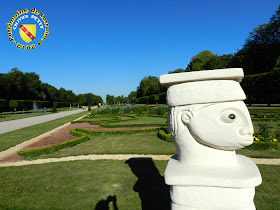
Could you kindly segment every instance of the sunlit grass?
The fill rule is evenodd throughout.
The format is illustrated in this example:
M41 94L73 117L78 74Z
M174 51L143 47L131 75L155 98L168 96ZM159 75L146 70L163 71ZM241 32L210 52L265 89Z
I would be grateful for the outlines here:
M81 155L98 154L152 154L171 155L177 153L175 147L173 143L164 141L158 138L156 131L151 133L126 134L116 135L110 135L90 136L90 140L81 144L61 150L51 154L45 155L40 156L40 158L61 157Z
M160 200L156 200L156 196L161 192L159 199L163 202L168 195L168 191L163 191L163 181L162 177L168 161L156 161L148 160L142 164L135 164L136 170L124 161L109 160L103 161L78 161L16 167L0 168L0 195L1 199L0 208L3 209L95 209L95 207L110 196L116 195L116 204L119 210L141 210L141 201L146 205L147 209L157 209L155 205ZM280 203L279 195L280 193L280 166L258 165L262 175L263 182L260 186L256 187L256 193L254 201L257 209L279 209ZM165 209L169 209L168 203Z

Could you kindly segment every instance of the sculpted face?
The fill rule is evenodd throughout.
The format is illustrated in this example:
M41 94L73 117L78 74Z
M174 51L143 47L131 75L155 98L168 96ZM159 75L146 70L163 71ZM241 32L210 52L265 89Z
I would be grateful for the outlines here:
M194 113L190 113L189 111L183 111L182 118L183 123L187 126L191 134L197 142L210 147L218 149L229 150L233 150L242 148L249 145L253 143L253 134L254 132L251 120L250 115L246 106L243 101L237 101L233 102L227 102L214 104L203 108Z

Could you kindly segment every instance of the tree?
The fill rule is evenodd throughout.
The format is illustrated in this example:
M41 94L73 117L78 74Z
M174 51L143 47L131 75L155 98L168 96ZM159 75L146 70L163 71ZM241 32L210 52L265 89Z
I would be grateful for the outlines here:
M237 52L233 57L233 58L227 67L243 67L245 74L254 74L268 72L272 70L280 53L280 3L278 9L276 12L271 18L269 22L265 24L260 25L251 32L250 33L242 49Z
M210 58L214 58L216 56L213 53L207 50L204 50L197 54L198 55L193 56L185 71L192 71L205 70L204 65L212 59Z
M207 70L220 69L225 68L231 59L233 55L229 54L225 54L221 56L216 55L211 52L207 50L205 50L203 51L192 57L192 58L189 65L188 66L185 71L190 72L190 71Z
M279 56L276 61L276 63L274 69L275 70L280 71L280 56Z
M147 96L161 93L164 89L165 88L161 87L160 83L158 78L153 76L149 76L142 79L138 87L137 88L137 98L145 96Z
M107 104L111 104L111 105L115 103L114 98L114 96L112 95L107 94L106 97L106 102Z
M29 73L24 73L17 69L18 68L14 68L6 74L0 74L0 99L4 99L9 100L13 99L16 100L35 100L55 102L66 102L75 103L86 104L91 104L96 105L103 102L102 98L91 93L86 94L89 98L84 98L86 97L81 95L77 96L71 90L67 90L63 88L57 89L47 83L42 83L39 77L39 75L33 72Z
M135 100L137 95L136 91L130 91L132 92L128 95L127 100L127 102L130 103Z
M80 106L81 105L85 105L87 101L85 95L84 94L80 94L78 95L79 101Z
M168 74L177 73L185 72L185 70L181 68L179 68L173 71L169 71Z

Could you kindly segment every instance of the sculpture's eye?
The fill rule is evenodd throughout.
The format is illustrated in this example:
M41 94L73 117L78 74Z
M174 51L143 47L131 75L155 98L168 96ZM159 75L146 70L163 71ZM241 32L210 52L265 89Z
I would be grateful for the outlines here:
M233 114L230 114L228 117L233 120L234 119L237 117Z
M234 111L230 110L223 112L220 116L220 120L225 123L231 123L236 121L237 119L237 115Z

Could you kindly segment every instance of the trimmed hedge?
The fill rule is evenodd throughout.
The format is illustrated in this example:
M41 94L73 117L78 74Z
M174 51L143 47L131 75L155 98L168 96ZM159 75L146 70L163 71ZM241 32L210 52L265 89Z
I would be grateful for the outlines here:
M244 90L245 94L246 92L247 98L246 103L252 104L257 103L264 104L262 103L269 104L276 104L280 103L280 71L275 71L274 69L274 71L263 73L252 75L245 75L244 79L242 80L241 85Z
M71 102L53 102L55 103L57 108L68 107L70 107Z
M172 142L172 138L168 131L168 130L167 126L165 126L161 128L158 130L158 137L163 140L168 142Z
M79 137L77 138L66 141L61 142L55 145L49 147L30 150L26 151L22 151L18 152L18 155L23 159L33 158L38 156L55 152L65 148L71 147L89 140L89 135L94 135L92 136L101 135L106 135L127 134L143 133L150 132L154 132L158 129L153 129L133 130L122 130L102 131L94 131L81 128L74 128L70 130L70 134Z
M51 103L48 101L42 101L26 100L10 100L9 102L9 106L10 108L14 108L22 110L23 109L28 110L33 109L33 107L34 101L36 104L39 108L43 108L45 107L49 108L51 107Z
M261 142L255 142L251 145L244 148L244 149L257 150L278 150L280 149L279 144L280 143L274 142L263 142L259 141Z
M108 120L104 120L96 121L94 122L86 119L86 118L90 118L92 117L88 117L81 119L83 120L76 121L76 122L77 123L82 122L87 122L94 125L101 125L99 126L107 128L120 127L137 127L135 126L124 125L117 126L119 125L114 126L116 125L108 125L111 123L116 122L133 120L137 119L137 116L131 115L123 115L121 116L128 117L132 117L132 119L129 119L121 120L121 118L120 116L106 115L105 115L106 117L115 118L115 119ZM93 118L97 118L99 117L95 117ZM71 122L74 124L75 122Z
M71 147L81 143L89 140L89 136L87 134L79 132L72 132L70 131L71 134L75 136L78 136L78 138L73 139L66 141L61 142L57 144L53 145L49 147L36 149L31 150L23 151L18 152L18 155L23 159L37 157L44 154L47 154L55 152L65 148Z
M164 124L127 124L117 125L106 123L100 123L99 125L102 127L107 128L111 128L126 127L144 127L153 126L160 127Z
M100 127L109 128L127 127L140 127L153 126L160 127L164 125L162 124L155 124L151 123L143 124L120 124L122 125L111 124L109 123L119 122L128 121L137 119L137 116L133 115L121 115L127 117L132 117L132 119L129 119L121 120L121 118L120 116L106 115L104 116L114 118L116 119L106 120L102 120L93 122L86 119L91 117L82 118L84 119L71 123L87 122L91 124L98 125L100 125ZM156 115L151 115L151 117L159 117ZM158 116L161 117L163 116Z
M255 121L267 122L271 121L276 122L278 122L280 119L278 118L252 118L251 117L252 121L257 122Z
M0 112L8 111L9 109L9 104L7 100L5 99L0 99Z
M163 93L157 94L156 94L148 96L146 96L138 98L135 99L135 103L144 104L155 104L159 103L162 104L166 104L166 92Z

